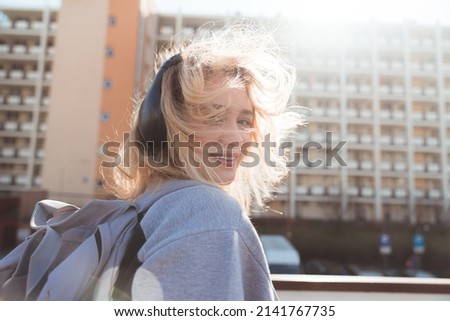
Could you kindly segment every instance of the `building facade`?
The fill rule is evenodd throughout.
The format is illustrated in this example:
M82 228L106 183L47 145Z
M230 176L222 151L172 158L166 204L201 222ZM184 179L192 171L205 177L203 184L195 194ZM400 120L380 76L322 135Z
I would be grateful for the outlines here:
M309 141L320 142L325 148L318 153L319 160L325 158L337 144L345 141L340 153L347 166L343 166L334 159L332 163L313 166L304 161L294 168L288 186L280 196L294 217L318 218L356 219L378 221L408 222L412 224L428 222L438 223L450 221L449 205L450 71L450 26L422 25L411 22L390 25L373 22L365 24L332 27L312 32L310 27L293 22L291 26L295 28L295 38L290 40L296 45L292 52L292 58L297 68L299 80L294 99L298 104L311 108L307 115L310 125L299 130L296 141L299 148ZM332 144L326 144L327 132L331 133Z
M50 90L53 76L52 69L54 56L57 12L49 8L29 10L0 7L0 153L0 192L11 192L28 190L41 187L42 179L42 166L45 153L45 138L50 101Z
M51 8L27 9L0 6L0 249L15 246L15 234L22 238L27 232L20 229L20 225L27 226L29 222L29 216L33 209L35 202L45 197L46 193L42 189L42 171L45 154L45 142L47 130L50 101L50 92L53 76L53 63L55 48L55 38L57 27L57 11Z

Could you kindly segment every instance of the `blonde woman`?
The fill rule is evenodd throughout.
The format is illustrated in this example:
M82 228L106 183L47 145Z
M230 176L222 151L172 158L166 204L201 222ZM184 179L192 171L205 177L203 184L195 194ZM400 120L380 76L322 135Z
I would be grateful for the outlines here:
M126 152L127 161L122 161L105 179L110 189L117 197L145 202L145 198L188 180L198 183L161 197L147 212L140 223L147 240L137 255L142 264L137 271L132 283L132 298L136 300L275 300L277 296L272 285L267 263L257 234L247 215L255 207L260 207L270 198L273 187L283 179L287 173L286 160L277 148L285 135L303 121L299 114L285 111L295 80L295 69L282 59L279 49L269 33L262 33L254 28L239 24L219 30L200 30L194 38L177 45L160 56L161 65L150 88L136 110L129 139L122 147L124 154L131 142L133 147ZM270 136L270 147L261 143Z

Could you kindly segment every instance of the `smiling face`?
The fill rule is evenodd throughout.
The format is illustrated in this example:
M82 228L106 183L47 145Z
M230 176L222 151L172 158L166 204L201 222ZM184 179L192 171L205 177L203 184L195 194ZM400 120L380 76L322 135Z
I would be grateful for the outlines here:
M227 107L224 114L205 124L200 125L195 134L196 141L200 143L200 148L196 148L196 154L204 166L208 167L212 173L214 181L221 185L226 185L232 183L235 178L238 167L244 157L241 148L244 144L251 141L251 134L254 122L254 112L252 104L246 91L242 89L231 88L214 98L210 103L213 107L222 108Z

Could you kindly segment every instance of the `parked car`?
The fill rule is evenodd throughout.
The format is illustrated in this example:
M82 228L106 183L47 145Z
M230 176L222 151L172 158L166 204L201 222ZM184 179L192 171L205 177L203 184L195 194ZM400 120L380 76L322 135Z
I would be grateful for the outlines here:
M260 236L261 241L268 263L271 274L298 274L302 272L300 255L297 250L285 236L281 235L271 235L268 234Z
M355 273L350 269L343 265L329 260L323 259L311 259L306 261L304 265L304 269L306 274L332 275L354 275Z

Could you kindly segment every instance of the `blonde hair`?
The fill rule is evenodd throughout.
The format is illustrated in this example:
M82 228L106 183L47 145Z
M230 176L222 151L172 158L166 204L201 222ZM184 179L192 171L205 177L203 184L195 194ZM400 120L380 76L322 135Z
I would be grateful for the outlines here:
M305 124L303 116L287 107L295 82L295 68L283 59L280 48L274 40L270 32L263 31L248 23L235 23L218 30L206 27L200 28L193 38L180 41L159 55L159 65L174 54L181 53L182 61L172 66L165 71L162 81L161 106L167 129L168 141L172 141L174 135L179 135L180 141L187 141L189 135L195 131L195 124L204 123L226 112L227 106L219 108L208 105L212 98L230 88L245 89L254 109L254 124L251 132L252 140L258 144L252 149L260 158L256 165L247 167L239 166L234 181L228 185L222 186L215 182L213 172L206 166L177 166L173 149L169 149L168 166L156 167L140 161L144 158L151 157L141 148L132 149L130 165L118 164L110 175L105 177L105 187L118 198L133 199L140 195L149 186L157 186L169 178L192 179L219 186L239 201L243 208L249 210L254 206L262 207L271 198L274 187L281 182L288 172L287 159L277 148L270 148L271 166L263 160L266 156L260 143L265 135L270 134L270 141L279 147L282 141L299 125ZM140 103L133 114L130 140L139 140L137 125ZM179 151L179 159L188 164L187 152ZM155 155L161 159L165 156ZM126 142L122 146L123 153Z

